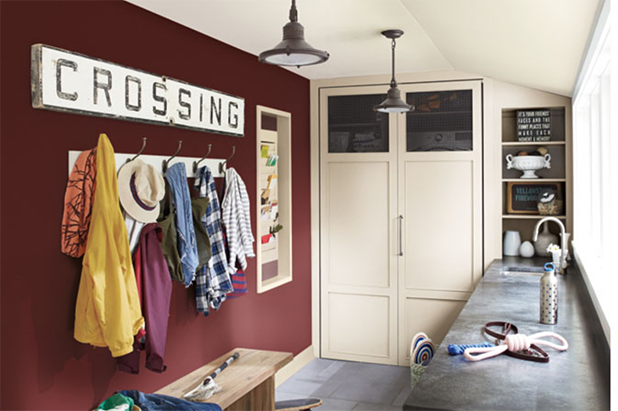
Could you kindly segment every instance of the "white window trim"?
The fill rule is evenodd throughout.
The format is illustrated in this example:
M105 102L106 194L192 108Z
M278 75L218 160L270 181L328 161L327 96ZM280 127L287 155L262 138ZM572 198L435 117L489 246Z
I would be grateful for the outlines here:
M599 278L604 269L608 277L615 274L617 264L609 261L609 249L615 256L618 245L616 238L618 234L615 213L606 208L612 204L618 204L615 189L600 196L601 202L600 206L604 213L594 218L603 218L598 227L604 250L590 244L588 228L582 227L586 223L582 219L587 217L577 212L578 206L589 208L590 199L585 197L586 193L576 191L582 186L582 178L578 176L578 167L592 167L591 160L594 154L590 153L588 164L584 161L577 161L577 155L585 150L589 151L593 149L590 141L582 141L582 135L590 135L590 119L581 121L582 109L598 102L590 101L591 90L599 80L599 69L606 66L603 62L603 46L607 39L611 47L611 74L612 80L609 96L603 95L604 105L613 102L612 112L618 104L618 74L618 23L618 13L610 13L611 0L605 0L598 15L594 32L591 37L574 87L572 103L573 112L574 150L574 217L575 237L572 245L574 257L590 294L594 307L602 326L607 341L610 345L610 319L615 319L609 288L615 290L616 276L610 279L611 287L606 278ZM611 138L606 134L596 143L603 146L602 160L608 159L610 151L616 153L616 135L618 121L611 115L611 123L604 125L609 127ZM599 173L614 182L618 181L616 177L618 167L610 161L608 165L605 161ZM597 187L588 187L587 192L592 195ZM605 253L605 262L598 258L602 251ZM592 225L595 219L590 216L587 223ZM585 187L579 189L586 191ZM579 224L580 230L576 230Z

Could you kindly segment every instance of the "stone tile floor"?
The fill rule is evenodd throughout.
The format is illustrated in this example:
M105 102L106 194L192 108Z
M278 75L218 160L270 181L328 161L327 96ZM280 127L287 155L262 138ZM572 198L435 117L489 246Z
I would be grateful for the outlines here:
M410 372L408 367L391 366L322 359L315 359L278 387L276 391L276 401L300 398L315 397L322 399L323 405L314 410L319 411L347 411L351 410L360 411L386 411L401 410L404 403L411 391L410 380Z

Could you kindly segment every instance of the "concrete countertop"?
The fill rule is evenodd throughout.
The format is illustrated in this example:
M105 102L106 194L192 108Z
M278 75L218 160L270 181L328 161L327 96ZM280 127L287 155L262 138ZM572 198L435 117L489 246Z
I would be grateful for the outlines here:
M559 275L559 298L558 323L554 326L539 323L539 310L540 276L506 276L500 273L503 266L541 265L548 260L508 258L494 261L441 344L418 384L412 391L402 409L409 410L577 410L608 410L610 399L610 377L609 348L585 284L576 267L569 267L565 276ZM485 323L491 321L509 321L516 325L521 333L528 335L542 331L553 331L565 337L569 343L569 351L561 352L542 347L550 356L550 363L539 363L521 360L504 355L478 362L467 362L463 356L450 356L447 351L448 344L471 344L494 340L482 332Z

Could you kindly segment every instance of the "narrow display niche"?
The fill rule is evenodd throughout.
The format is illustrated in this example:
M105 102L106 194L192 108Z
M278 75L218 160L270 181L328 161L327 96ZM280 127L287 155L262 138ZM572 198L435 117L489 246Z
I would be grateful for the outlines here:
M289 113L257 105L257 137L256 141L257 169L257 199L256 203L257 213L257 292L262 293L292 281L292 229L291 162L291 114Z
M521 241L531 241L534 227L539 219L551 215L561 220L565 225L567 232L572 232L572 176L567 171L571 169L571 141L566 126L567 122L565 107L526 107L502 109L502 142L501 147L502 181L502 233L509 231L520 231ZM550 167L543 167L535 171L537 178L522 178L523 172L518 166L509 168L507 156L518 157L531 155L540 157L548 154L550 159ZM534 192L549 189L554 191L560 204L549 214L541 214L537 207L537 202L533 197ZM559 234L558 226L549 223L548 228L555 235ZM529 196L529 201L518 201Z

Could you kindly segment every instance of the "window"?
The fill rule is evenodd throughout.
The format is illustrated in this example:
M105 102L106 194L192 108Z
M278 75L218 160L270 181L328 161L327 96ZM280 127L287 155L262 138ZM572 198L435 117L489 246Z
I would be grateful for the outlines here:
M606 1L593 36L583 67L578 79L573 99L573 162L574 184L574 233L573 250L594 292L607 335L610 316L609 308L615 293L610 284L617 272L615 258L618 245L616 239L618 235L618 180L617 176L618 146L616 139L616 114L611 114L618 107L615 89L618 78L614 73L618 67L618 63L611 53L618 51L618 45L614 40L612 34L609 1Z

